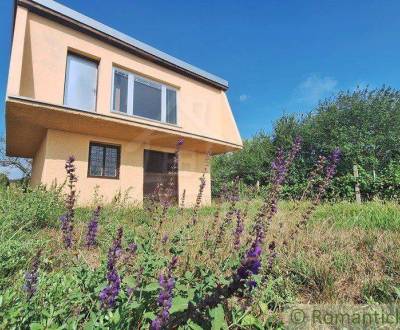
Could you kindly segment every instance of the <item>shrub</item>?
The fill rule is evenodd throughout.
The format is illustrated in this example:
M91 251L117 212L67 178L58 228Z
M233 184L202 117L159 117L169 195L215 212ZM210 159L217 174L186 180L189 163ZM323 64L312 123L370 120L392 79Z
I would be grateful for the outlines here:
M0 226L4 229L10 227L14 230L20 230L31 231L35 229L43 228L48 226L53 227L57 226L57 219L61 213L63 208L62 201L60 194L56 189L48 191L44 187L28 188L26 190L21 187L10 187L10 189L4 190L0 190Z
M0 173L0 188L8 187L10 183L7 175L3 173Z

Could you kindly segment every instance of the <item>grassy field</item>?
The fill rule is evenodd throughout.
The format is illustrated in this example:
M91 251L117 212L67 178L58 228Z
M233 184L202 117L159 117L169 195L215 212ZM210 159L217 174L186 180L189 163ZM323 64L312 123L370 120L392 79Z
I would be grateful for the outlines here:
M155 211L151 213L123 202L105 206L101 212L97 247L89 249L85 247L86 230L94 208L77 208L74 221L74 241L72 249L64 249L58 219L64 210L62 196L56 191L48 192L38 189L25 192L16 188L0 190L0 328L63 329L121 328L146 329L159 310L156 302L159 291L158 278L175 254L179 259L174 275L176 281L171 315L184 310L190 301L197 301L219 284L224 284L238 265L252 238L251 230L254 217L262 204L262 200L240 201L237 206L245 216L240 248L233 247L236 216L220 232L219 228L229 209L229 204L225 203L199 209L196 224L192 226L193 210L170 209L164 221L160 226L160 215ZM261 329L282 326L281 309L288 303L384 303L397 301L400 297L400 206L395 203L371 202L360 205L349 203L324 204L318 207L306 227L294 235L290 235L307 207L307 203L281 202L267 234L261 274L255 278L258 287L242 296L229 299L208 312L208 317L201 322L190 321L181 329ZM107 285L106 276L107 253L118 227L124 227L123 248L134 242L139 246L134 256L124 254L118 264L118 272L123 280L115 308L106 310L101 307L98 297L101 290ZM29 268L36 253L39 248L43 249L39 271L38 291L29 300L23 289L25 272ZM277 255L271 271L267 270L268 260L268 244L275 241Z

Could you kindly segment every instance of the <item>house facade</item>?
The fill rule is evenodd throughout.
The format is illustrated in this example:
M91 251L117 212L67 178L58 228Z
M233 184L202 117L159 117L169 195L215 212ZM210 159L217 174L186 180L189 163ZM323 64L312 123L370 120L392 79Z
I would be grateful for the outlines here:
M10 64L6 98L6 152L11 156L33 158L32 184L62 184L65 179L64 162L71 154L76 158L78 202L82 204L91 202L95 192L109 202L119 192L128 194L131 200L140 202L154 191L155 185L173 177L177 185L176 196L180 200L185 193L185 206L191 206L195 201L201 177L206 167L206 186L203 196L204 204L211 201L210 172L206 165L209 154L213 155L239 150L243 145L226 94L228 83L224 80L173 57L51 0L15 0L15 7ZM177 171L171 174L170 165L178 139L183 139Z

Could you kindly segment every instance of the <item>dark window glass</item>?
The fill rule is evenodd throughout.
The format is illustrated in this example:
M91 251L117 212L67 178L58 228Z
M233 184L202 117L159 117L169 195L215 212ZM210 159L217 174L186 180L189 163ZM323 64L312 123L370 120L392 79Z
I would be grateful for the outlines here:
M176 90L166 89L166 120L167 122L172 124L176 124L177 120L176 111L177 107L176 96Z
M133 113L136 115L155 120L161 121L161 85L154 83L148 81L140 78L135 78L134 87L133 109Z
M106 146L105 151L105 160L104 175L106 176L115 177L117 176L118 164L118 150L115 148L107 148Z
M89 147L90 148L89 155L89 166L88 175L97 177L118 178L119 176L120 149L118 146L106 145L95 143L91 143Z
M127 113L128 88L128 75L124 73L119 71L115 71L114 76L114 89L113 94L114 92L113 101L113 109L120 112Z
M93 176L102 176L103 174L103 157L104 159L103 151L103 147L95 145L90 146L90 175Z
M145 199L150 199L154 198L158 199L164 197L168 198L172 202L177 202L178 190L178 173L176 168L174 168L174 154L148 150L144 150L144 180L143 191ZM157 186L159 186L159 196L154 196ZM164 196L168 192L171 196ZM172 191L168 191L172 188Z

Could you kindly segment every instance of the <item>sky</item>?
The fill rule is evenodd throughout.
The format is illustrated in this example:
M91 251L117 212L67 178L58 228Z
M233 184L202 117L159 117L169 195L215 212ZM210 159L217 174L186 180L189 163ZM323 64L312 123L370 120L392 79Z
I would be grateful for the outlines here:
M385 84L400 89L400 21L398 17L400 10L400 1L383 0L343 1L298 0L284 1L207 0L199 1L177 0L171 1L121 0L115 1L83 0L58 0L63 4L180 59L219 76L229 81L228 97L242 137L247 139L260 130L270 133L275 120L285 113L303 113L311 111L319 100L333 95L340 90L354 89L357 85L375 87ZM4 101L9 58L12 9L12 0L0 0L0 41L3 46L0 50L0 97ZM4 102L1 106L0 135L4 135Z

